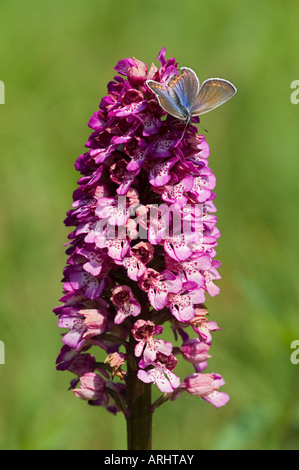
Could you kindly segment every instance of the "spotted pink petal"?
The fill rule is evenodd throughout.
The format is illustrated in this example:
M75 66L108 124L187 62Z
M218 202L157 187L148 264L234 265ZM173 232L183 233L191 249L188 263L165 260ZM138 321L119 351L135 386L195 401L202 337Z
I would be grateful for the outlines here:
M135 102L123 107L121 107L111 112L110 113L111 116L124 117L128 116L132 114L136 114L141 112L147 107L147 103L146 101L142 101L140 102Z
M178 157L174 157L165 161L159 162L155 162L153 163L149 173L149 180L152 185L156 187L158 187L163 186L167 184L171 178L171 176L169 173L170 170L175 164L178 160Z
M157 133L160 128L162 124L161 120L157 117L147 113L142 116L143 134L143 136L147 137Z
M145 272L147 268L146 267L138 258L132 255L131 256L125 257L123 260L123 265L127 270L127 274L129 278L135 281L138 281L142 276Z
M163 200L170 203L178 203L181 208L188 202L188 196L185 194L192 189L194 183L194 179L192 175L188 175L179 183L175 185L166 185L163 192L162 197Z
M168 300L170 304L169 303L169 308L171 312L175 317L178 320L182 322L187 322L191 320L195 315L195 305L202 303L205 301L204 289L198 288L185 294L170 295Z
M141 147L137 147L133 156L132 155L132 160L128 163L127 168L128 171L135 171L141 168L143 165L146 159L147 153L147 149L142 149Z
M161 137L156 138L149 147L148 151L152 158L165 158L171 155L171 150L177 146L179 142L179 139L175 139L166 137L165 136L161 136Z
M154 382L162 393L172 393L174 389L178 387L180 383L180 379L173 373L168 370L161 367L156 367L147 371L140 369L137 374L138 378L145 383L149 383Z

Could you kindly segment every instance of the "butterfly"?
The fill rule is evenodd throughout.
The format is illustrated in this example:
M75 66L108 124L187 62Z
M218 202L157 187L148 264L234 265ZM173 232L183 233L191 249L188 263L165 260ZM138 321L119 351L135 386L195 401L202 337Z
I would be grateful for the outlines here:
M218 78L211 78L204 81L200 87L199 79L194 71L190 68L186 67L181 67L181 75L177 76L175 75L170 78L167 85L151 80L146 81L147 86L156 96L160 105L166 112L179 119L185 121L187 125L191 122L191 117L201 115L214 109L227 101L236 93L237 89L233 84L226 80Z

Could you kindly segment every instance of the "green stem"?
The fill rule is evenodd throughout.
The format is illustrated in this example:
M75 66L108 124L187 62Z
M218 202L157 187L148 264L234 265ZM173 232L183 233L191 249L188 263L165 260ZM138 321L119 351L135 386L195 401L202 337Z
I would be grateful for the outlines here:
M152 440L152 422L151 399L151 384L146 384L139 380L137 376L137 367L134 360L129 360L127 370L127 394L128 412L126 417L127 425L127 444L128 450L151 450ZM131 334L128 352L128 356L133 359L134 357L134 351L135 341Z
M153 403L153 405L151 407L152 412L154 412L154 410L170 399L171 394L170 393L166 394L166 393L162 395Z

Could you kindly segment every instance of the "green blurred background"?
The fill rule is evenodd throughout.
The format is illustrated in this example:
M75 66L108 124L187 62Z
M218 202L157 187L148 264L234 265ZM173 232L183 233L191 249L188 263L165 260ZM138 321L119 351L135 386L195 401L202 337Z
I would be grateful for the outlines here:
M70 206L77 179L74 163L90 133L87 122L106 92L106 84L116 74L113 68L119 59L133 56L151 65L164 45L167 49L167 57L176 57L180 66L192 67L202 80L215 75L225 78L237 85L238 93L228 104L201 118L211 150L210 165L217 177L218 225L222 233L217 256L222 262L221 295L207 302L211 317L224 331L215 332L208 371L221 373L227 382L223 389L232 397L227 406L218 410L200 399L183 394L177 401L163 405L154 415L153 449L299 449L299 366L291 363L291 342L299 337L299 252L298 248L299 166L299 107L290 102L291 82L299 79L298 36L299 4L291 1L266 1L138 0L65 0L58 2L47 0L0 0L0 78L5 84L5 105L0 105L1 207L0 213L1 265L1 297L0 338L5 344L6 363L0 366L0 449L126 449L126 431L123 417L110 415L102 408L90 407L67 391L71 374L55 371L55 360L62 343L53 308L60 303L62 270L66 261L63 245L68 233L62 222ZM186 375L192 371L187 365Z

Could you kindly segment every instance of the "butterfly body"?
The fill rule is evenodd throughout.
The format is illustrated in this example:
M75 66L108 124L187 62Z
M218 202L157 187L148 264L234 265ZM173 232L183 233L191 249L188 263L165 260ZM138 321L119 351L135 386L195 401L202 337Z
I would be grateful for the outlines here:
M233 96L237 91L233 84L226 80L218 78L212 78L204 81L201 87L196 73L191 69L187 67L181 67L181 75L177 76L175 75L170 78L167 85L151 80L147 80L146 84L151 91L156 95L160 105L166 112L179 119L184 121L189 125L191 117L200 115L210 111L221 105Z

